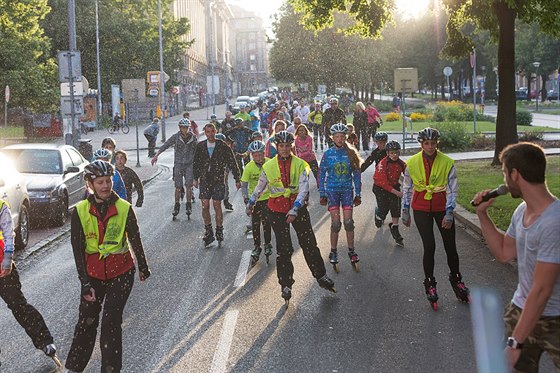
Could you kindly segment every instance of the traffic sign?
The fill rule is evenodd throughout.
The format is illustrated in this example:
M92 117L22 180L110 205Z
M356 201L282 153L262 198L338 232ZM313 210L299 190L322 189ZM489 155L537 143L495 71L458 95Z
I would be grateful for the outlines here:
M158 88L150 87L149 92L148 91L149 96L153 97L157 97L159 94L159 90Z
M10 89L8 85L6 85L5 90L5 102L8 103L10 99Z
M80 116L84 114L83 96L74 96L74 100L73 103L69 96L62 96L61 99L61 114L64 116L72 116L72 114ZM73 114L72 111L72 105L73 107Z
M75 81L77 82L73 82L73 94L75 97L84 95L83 83L81 82ZM70 97L70 83L68 82L64 82L60 84L61 96L66 96Z
M80 52L74 51L73 52L67 51L60 51L58 55L59 82L69 82L72 77L72 81L82 81L81 62L81 56ZM70 70L69 61L71 64L71 72Z
M451 76L453 72L452 68L448 66L445 66L443 70L443 74L447 77Z
M404 90L407 92L413 92L418 90L418 72L417 68L396 68L394 71L394 89L398 92Z

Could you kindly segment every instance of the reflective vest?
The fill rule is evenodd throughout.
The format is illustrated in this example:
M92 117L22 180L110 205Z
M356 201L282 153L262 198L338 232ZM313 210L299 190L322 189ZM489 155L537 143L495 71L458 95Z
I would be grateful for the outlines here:
M258 182L259 177L262 172L262 166L259 167L253 160L247 164L244 168L242 177L241 181L248 183L248 195L251 196ZM268 186L258 199L258 201L268 200L269 196ZM270 158L265 157L263 164L267 162Z
M291 194L297 196L298 192L299 177L304 171L308 175L310 171L310 167L304 160L292 155L290 166L290 185L286 188L284 187L278 163L278 155L273 158L264 164L262 168L266 175L269 183L268 187L270 192L270 198L274 198L281 197L290 198Z
M109 218L105 230L103 238L103 242L99 242L100 236L99 231L98 218L90 213L90 201L86 199L77 204L76 208L82 227L85 236L86 246L85 250L87 254L94 254L99 253L101 259L113 254L122 254L129 250L127 239L125 232L126 226L126 222L131 204L124 200L119 198L115 203L117 214Z
M412 180L415 192L421 192L425 191L424 200L431 200L433 193L438 193L446 191L447 183L447 178L454 163L454 160L441 152L437 151L430 173L429 181L426 183L426 172L423 157L423 152L419 152L411 157L406 161L408 170Z

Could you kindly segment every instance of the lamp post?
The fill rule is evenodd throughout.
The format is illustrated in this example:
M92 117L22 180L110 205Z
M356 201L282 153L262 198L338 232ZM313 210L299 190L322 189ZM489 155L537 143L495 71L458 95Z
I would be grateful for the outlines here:
M540 65L540 62L533 62L533 66L535 67L536 71L536 112L538 112L539 92L540 94L539 80L538 69ZM530 95L530 92L529 93Z
M165 89L163 61L162 31L162 19L161 0L158 0L158 10L159 32L159 47L160 69L160 74L159 78L160 88L160 107L162 115L161 114L162 137L162 142L166 142L166 136L165 113L164 107L165 101Z
M98 103L97 101L98 106L97 115L97 123L98 129L100 126L100 118L102 118L102 109L101 86L100 63L100 52L99 29L99 17L98 0L95 0L95 13L96 35L96 52L97 74L97 95Z

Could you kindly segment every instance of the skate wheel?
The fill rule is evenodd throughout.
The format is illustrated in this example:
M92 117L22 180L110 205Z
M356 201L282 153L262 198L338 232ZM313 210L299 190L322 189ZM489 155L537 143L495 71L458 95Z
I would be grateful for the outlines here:
M437 311L438 307L437 302L433 302L435 303L432 303L432 307L434 311Z
M331 292L336 293L337 292L335 287L334 286L330 289L329 289Z
M266 257L266 264L268 265L270 261L268 254Z
M289 300L285 300L285 308L288 308L289 306Z
M334 263L333 266L334 271L337 273L341 272L340 271L338 263Z
M173 216L172 219L174 221L177 219L176 216Z
M59 358L57 358L59 357L55 355L51 357L55 364L56 364L57 368L62 368L63 365L62 364Z
M359 265L357 262L356 263L352 263L352 266L355 271L356 272L360 272Z

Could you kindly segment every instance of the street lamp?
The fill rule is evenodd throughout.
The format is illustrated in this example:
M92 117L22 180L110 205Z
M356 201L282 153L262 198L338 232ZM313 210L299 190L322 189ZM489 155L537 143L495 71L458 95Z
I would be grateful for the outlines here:
M101 92L102 94L101 86L100 63L100 52L99 29L99 11L98 0L95 0L95 13L96 35L96 45L97 79L97 97L98 101L97 118L97 123L98 129L101 125L100 120L102 117L102 103Z
M536 112L538 112L539 93L540 93L538 69L541 63L539 62L533 62L533 66L535 67L536 71ZM530 92L529 93L530 95Z
M161 114L162 138L162 142L166 142L166 132L165 115L165 111L164 106L166 101L165 96L165 88L164 73L163 60L162 25L162 19L161 0L158 0L158 12L159 34L159 48L160 70L159 82L160 84L160 106Z

